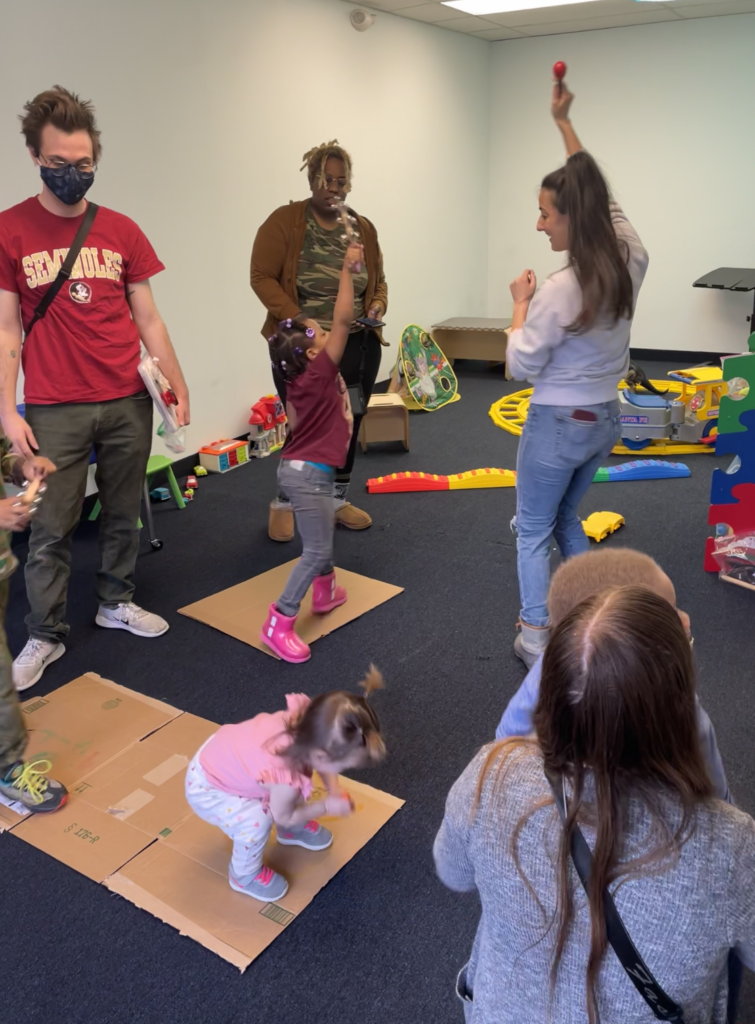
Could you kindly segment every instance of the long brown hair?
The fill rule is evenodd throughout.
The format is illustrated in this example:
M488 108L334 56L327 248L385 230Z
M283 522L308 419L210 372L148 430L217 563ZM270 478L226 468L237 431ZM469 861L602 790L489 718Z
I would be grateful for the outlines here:
M582 291L582 310L574 322L566 328L570 333L581 334L591 329L597 319L608 318L613 326L619 319L632 317L634 305L633 285L627 266L628 248L619 244L610 216L608 186L595 160L583 150L572 155L564 166L546 176L541 183L541 188L553 192L555 209L569 218L569 261L575 272Z
M566 779L571 790L567 819L560 831L555 920L558 930L550 983L554 984L575 914L570 881L570 842L578 820L595 829L595 842L588 894L591 940L587 969L587 1010L590 1024L598 1020L596 985L607 942L602 893L620 877L671 868L695 826L697 805L714 795L697 734L694 669L690 645L676 612L667 601L641 586L608 589L583 601L559 623L546 649L534 722L546 772ZM653 844L642 856L622 861L630 798L641 801L651 815ZM492 746L480 773L475 808L479 801L486 777L496 763L496 786L505 778L504 766L526 741L508 741ZM512 837L513 858L532 895L537 899L521 868L517 850L519 835L530 816L553 803L552 799L539 800L518 822ZM677 797L682 816L675 830L670 826L664 795Z

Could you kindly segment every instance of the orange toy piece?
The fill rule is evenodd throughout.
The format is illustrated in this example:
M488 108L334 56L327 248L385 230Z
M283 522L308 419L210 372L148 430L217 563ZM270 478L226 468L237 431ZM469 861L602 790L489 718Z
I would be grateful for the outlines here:
M511 487L516 485L516 473L510 470L491 468L484 468L449 476L437 475L420 472L408 472L392 474L384 477L372 478L367 481L368 493L386 493L454 490Z

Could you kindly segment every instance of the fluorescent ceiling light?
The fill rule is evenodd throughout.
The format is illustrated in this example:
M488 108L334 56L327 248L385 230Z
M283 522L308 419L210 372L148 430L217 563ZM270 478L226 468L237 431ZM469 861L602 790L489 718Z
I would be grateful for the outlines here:
M597 0L442 0L443 5L454 8L471 15L485 15L554 7L578 3L597 2Z

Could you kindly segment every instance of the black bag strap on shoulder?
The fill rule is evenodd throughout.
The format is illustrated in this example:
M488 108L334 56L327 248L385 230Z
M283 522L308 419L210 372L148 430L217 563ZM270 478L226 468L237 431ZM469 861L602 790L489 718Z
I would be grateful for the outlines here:
M626 929L610 894L606 888L603 896L606 924L607 938L621 964L642 997L647 1003L657 1019L675 1024L684 1024L683 1010L663 990L652 974L634 945ZM571 841L571 856L578 875L586 892L593 860L591 851L580 829L575 825ZM566 822L567 812L566 794L563 777L552 776L546 772L546 777L553 793L562 821Z
M43 318L49 307L64 284L70 277L74 265L94 221L99 208L96 204L89 202L83 219L64 261L59 270L55 279L49 287L34 311L31 321L24 334L27 339L36 323Z

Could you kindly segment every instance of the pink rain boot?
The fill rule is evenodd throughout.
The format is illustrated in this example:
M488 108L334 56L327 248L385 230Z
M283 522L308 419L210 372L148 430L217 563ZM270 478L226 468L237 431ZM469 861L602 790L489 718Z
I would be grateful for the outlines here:
M347 593L345 588L336 585L335 578L335 570L327 575L316 577L313 583L312 614L326 614L347 601Z
M301 663L310 659L311 653L309 646L298 636L294 630L297 616L289 617L285 616L279 612L274 603L270 607L268 617L262 629L260 636L263 643L282 659L290 663Z

